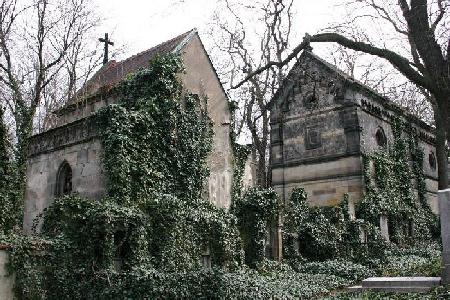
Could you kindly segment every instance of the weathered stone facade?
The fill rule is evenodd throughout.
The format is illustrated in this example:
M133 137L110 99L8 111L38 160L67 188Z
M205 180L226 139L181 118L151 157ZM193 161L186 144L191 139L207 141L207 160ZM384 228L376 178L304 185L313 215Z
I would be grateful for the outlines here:
M99 70L80 92L79 100L70 102L58 112L58 126L31 138L30 157L28 162L24 225L25 230L29 231L37 215L49 206L57 193L59 183L69 185L71 190L93 199L100 199L106 192L106 182L101 163L101 144L97 134L97 129L91 117L100 107L117 102L117 97L114 92L114 86L127 75L147 66L149 60L157 54L172 53L180 53L185 67L185 73L179 75L186 90L192 93L207 97L207 109L210 117L213 121L214 138L212 151L208 159L210 174L206 193L210 201L220 207L228 208L231 200L231 189L233 169L233 160L230 136L230 114L227 97L198 35L195 29L134 56L121 62L110 62ZM61 179L61 165L70 165L70 181L66 178Z
M288 199L293 187L305 187L312 205L325 206L338 204L347 192L353 202L359 201L363 195L364 189L362 154L371 152L383 146L382 143L391 143L393 139L392 120L394 116L398 116L409 122L420 137L419 145L424 151L425 157L423 166L426 179L427 199L434 212L438 213L437 198L437 173L435 159L434 133L432 128L420 120L410 115L388 100L338 70L309 51L305 51L299 59L276 94L271 109L271 162L272 184L283 199Z
M13 289L14 285L15 277L14 275L10 275L8 270L9 256L5 246L0 244L0 299L5 300L15 299Z

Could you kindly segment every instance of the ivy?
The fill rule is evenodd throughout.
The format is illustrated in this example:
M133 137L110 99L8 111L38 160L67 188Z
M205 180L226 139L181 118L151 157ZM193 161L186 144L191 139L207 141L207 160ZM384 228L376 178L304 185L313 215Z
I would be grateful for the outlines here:
M283 245L284 257L294 264L302 263L305 259L312 261L321 261L331 259L346 259L361 263L366 264L370 258L382 258L385 250L388 246L376 227L362 219L351 219L348 208L348 195L345 195L339 206L333 207L310 207L307 203L307 194L303 188L294 188L284 210L284 220ZM362 240L362 234L366 236Z
M403 123L394 123L395 141L391 149L365 155L363 159L366 191L358 210L358 219L352 219L348 211L348 194L337 207L309 207L304 189L294 189L288 202L282 207L274 189L251 188L243 192L242 178L249 147L235 145L234 150L236 168L233 184L233 208L230 212L217 207L203 199L208 171L206 160L212 146L212 127L204 106L207 101L183 90L178 74L183 71L180 58L171 54L155 58L148 67L130 76L115 88L119 102L103 108L95 115L103 148L102 160L107 180L108 197L94 202L74 194L57 199L43 214L41 235L37 238L14 235L0 237L0 241L10 244L10 271L16 273L16 295L22 299L176 299L261 299L310 298L349 284L366 276L394 267L404 270L404 275L434 266L427 258L432 251L408 250L386 242L381 235L377 223L380 214L400 217L396 222L394 239L400 246L409 241L402 230L407 220L414 219L417 238L430 237L434 220L426 203L424 174L422 168L423 154L413 133L405 140ZM284 254L290 265L266 260L266 252L271 231L280 219L284 219L283 232ZM0 157L0 172L8 176L11 160L4 155ZM202 265L202 255L211 260L212 270ZM412 178L417 182L418 197L413 196ZM3 213L0 219L1 225L8 223L8 215ZM0 154L7 153L7 144L3 142ZM0 126L0 138L7 132ZM2 180L0 189L8 189Z
M212 146L212 126L201 101L207 101L183 90L178 74L183 70L180 58L174 55L156 57L148 67L130 76L114 88L118 98L118 103L103 108L95 115L100 133L100 140L103 146L102 161L107 180L108 196L98 201L89 200L75 194L57 199L42 215L43 223L39 238L35 240L12 239L12 269L16 271L17 278L16 282L17 294L25 298L38 299L97 298L97 294L91 290L98 291L106 295L114 290L108 285L112 279L126 292L128 298L139 298L139 287L129 291L125 285L143 274L161 274L156 276L178 272L195 272L203 267L200 259L206 252L214 266L232 270L242 264L242 255L235 217L223 209L216 207L202 198L204 183L209 173L206 160ZM152 276L146 278L146 284L156 289L153 293L165 294L159 290L164 285L151 282ZM41 255L36 255L35 244L45 242ZM87 298L83 293L90 291Z
M2 107L0 107L0 206L2 210L0 214L0 232L7 233L12 231L14 227L21 223L21 201L18 201L19 197L19 194L16 188L15 182L17 182L17 169L11 155L13 151L8 129L4 117L4 112Z
M177 76L183 69L180 58L174 55L156 57L147 68L132 75L120 84L118 91L120 102L116 105L110 105L97 112L103 150L103 163L107 176L108 191L110 196L116 198L118 203L126 205L139 205L136 201L162 193L172 194L178 197L188 199L199 198L203 191L205 181L209 173L206 160L212 146L212 130L211 121L196 95L184 94L182 84Z
M251 150L251 145L241 145L237 143L232 139L233 152L234 156L234 167L232 187L232 196L231 194L232 202L232 206L231 210L234 211L234 203L243 196L243 180L245 168L246 163Z
M246 191L242 198L238 198L235 204L235 211L238 221L238 226L241 236L245 253L245 262L250 266L255 266L257 262L261 262L264 258L266 253L266 245L268 245L268 233L277 220L279 210L278 197L276 193L273 189L264 189L257 187L252 187Z
M435 234L437 225L437 218L432 212L425 198L426 189L423 168L423 151L418 145L418 138L411 126L407 127L400 119L395 119L393 125L394 141L390 148L379 150L363 156L364 177L366 189L365 194L358 207L358 215L375 226L379 223L379 215L386 215L390 222L391 240L399 244L410 244L420 240L433 238ZM414 187L417 191L416 197ZM412 186L415 181L416 186ZM410 231L414 231L412 236Z

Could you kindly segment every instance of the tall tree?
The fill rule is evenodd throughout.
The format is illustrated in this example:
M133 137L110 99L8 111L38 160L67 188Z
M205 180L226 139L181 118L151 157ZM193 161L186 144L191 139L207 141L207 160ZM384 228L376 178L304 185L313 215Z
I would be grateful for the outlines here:
M409 0L400 0L396 3L392 0L360 0L347 2L353 5L361 5L364 13L360 19L365 18L366 22L373 22L372 13L385 21L384 29L388 28L392 34L396 35L404 48L394 48L389 46L390 38L374 29L374 33L383 38L379 44L371 40L362 41L346 36L345 32L335 29L313 35L306 35L302 43L298 44L290 54L282 61L271 61L261 68L251 73L242 81L234 87L239 87L252 78L274 67L284 67L311 43L336 43L353 50L366 53L381 58L389 63L404 76L427 94L434 111L434 116L436 127L436 151L438 164L439 184L439 189L444 189L448 187L446 140L450 139L450 123L448 119L450 114L450 55L449 14L450 2L443 0Z
M239 80L273 60L281 62L285 53L288 49L291 32L291 25L293 0L267 0L252 2L252 4L243 4L237 1L223 0L217 14L212 28L216 34L216 46L214 50L218 50L217 59L222 68L221 79L231 87ZM236 101L239 109L235 112L236 130L238 135L249 135L252 142L253 157L257 160L257 184L261 186L268 186L268 146L270 131L269 111L267 105L284 76L284 68L269 68L264 72L250 78L247 83L237 90L232 91L231 95Z
M419 88L403 76L399 75L397 70L394 69L389 63L361 52L357 52L337 44L330 47L326 54L325 58L347 74L386 97L405 109L410 113L430 124L434 124L433 110L429 100L429 94L424 90Z
M78 53L80 44L85 45L83 39L91 32L98 20L87 0L29 0L25 1L11 0L1 0L0 5L0 85L3 93L2 106L7 107L14 120L15 146L14 160L16 164L17 178L16 188L20 191L15 202L16 209L22 211L23 193L26 180L26 164L28 156L29 138L33 131L33 124L38 110L44 102L56 98L55 94L51 93L52 87L66 84L61 82L55 85L55 80L60 79L62 70L71 64L67 63L75 52ZM17 222L21 221L19 216Z

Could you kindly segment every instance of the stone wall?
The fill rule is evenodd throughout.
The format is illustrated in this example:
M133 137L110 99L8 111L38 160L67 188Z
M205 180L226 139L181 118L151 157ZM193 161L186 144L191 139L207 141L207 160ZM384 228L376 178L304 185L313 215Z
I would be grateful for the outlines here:
M195 35L182 51L182 58L186 71L182 76L182 80L184 87L192 93L207 97L207 109L209 117L213 120L213 128L214 134L212 151L209 156L208 161L208 165L210 169L210 175L208 181L208 197L211 202L220 207L227 208L231 205L231 189L233 177L233 155L230 136L230 113L227 96L222 87L213 67L198 35Z
M285 88L280 90L277 94L274 106L271 111L271 152L272 184L284 199L288 199L293 188L297 186L305 188L308 195L308 201L313 205L334 205L343 199L344 194L348 193L351 197L360 198L362 192L361 161L359 154L359 129L356 111L356 106L346 101L344 84L338 76L324 65L318 64L305 54L293 69L285 82Z
M29 158L27 166L27 182L25 198L24 229L27 233L30 233L35 219L43 210L51 204L55 196L58 171L63 162L67 162L72 170L72 190L84 196L94 199L99 199L105 194L105 182L103 172L101 166L101 146L100 141L96 138L89 137L86 140L82 139L77 141L73 140L65 146L49 149L40 153L32 152L34 155ZM40 136L36 136L32 139L38 139Z
M380 146L377 140L377 131L382 131L388 146L393 143L392 121L395 116L401 116L419 136L419 146L424 152L424 162L423 166L427 191L426 196L433 211L438 213L437 196L437 173L435 162L434 134L432 128L423 122L408 114L388 100L344 74L331 65L306 50L302 55L287 77L279 91L275 95L271 109L271 162L273 186L284 199L288 199L293 188L297 186L304 187L308 194L308 199L312 205L334 205L343 199L344 193L348 193L352 201L359 201L364 193L363 176L362 153L368 153L378 150Z
M0 299L3 300L10 300L14 299L13 289L14 287L14 276L10 276L8 273L7 267L8 261L8 253L6 250L2 250L1 244L0 246Z
M382 99L377 100L357 90L352 90L351 92L354 101L360 105L358 112L358 117L361 128L361 150L365 153L369 153L377 150L381 147L377 144L376 135L377 131L381 128L386 136L388 146L392 144L394 139L392 127L392 122L393 116L399 116L398 112L390 105L385 104ZM437 214L439 212L437 195L438 185L438 179L436 157L436 153L434 143L434 137L431 129L428 125L424 124L418 120L412 119L408 119L403 116L404 121L411 124L413 129L419 137L419 142L418 146L423 150L424 155L424 159L422 167L425 175L426 195L427 200L433 212ZM409 132L404 131L402 134L407 139ZM416 186L414 179L413 186Z
M72 170L72 183L73 191L90 198L97 199L104 195L106 188L106 184L101 165L101 144L97 136L97 129L91 117L100 107L117 102L118 98L112 87L100 89L76 105L71 105L60 111L58 122L59 126L31 138L30 153L27 171L27 183L25 199L24 226L26 232L31 232L34 220L44 209L50 205L55 196L58 171L63 162L67 162ZM207 54L197 34L194 34L187 44L182 47L181 54L185 66L186 72L180 75L183 85L189 92L204 96L207 100L206 106L210 117L213 121L213 149L208 159L210 171L207 188L207 194L210 201L220 207L228 208L231 203L231 191L233 171L233 160L230 136L230 114L227 97L218 79Z

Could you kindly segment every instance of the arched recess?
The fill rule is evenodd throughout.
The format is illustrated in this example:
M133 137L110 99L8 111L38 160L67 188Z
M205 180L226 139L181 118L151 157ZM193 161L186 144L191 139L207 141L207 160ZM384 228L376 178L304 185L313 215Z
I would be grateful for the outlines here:
M67 161L63 161L61 165L58 170L56 182L55 196L58 197L69 194L72 192L72 169Z
M386 135L383 129L384 128L379 127L375 135L375 138L378 146L381 147L385 148L387 145L387 140Z

